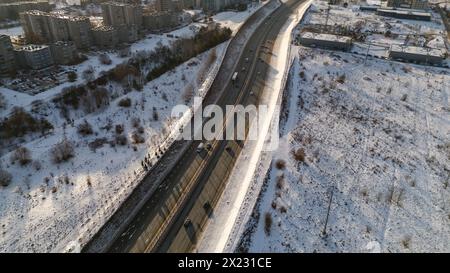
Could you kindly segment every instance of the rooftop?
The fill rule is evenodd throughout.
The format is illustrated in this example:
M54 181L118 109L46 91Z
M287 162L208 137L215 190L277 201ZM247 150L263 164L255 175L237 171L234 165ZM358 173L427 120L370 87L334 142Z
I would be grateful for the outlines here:
M350 43L352 39L350 38L352 37L338 35L322 33L305 32L301 34L302 39L303 38L314 39L318 40L329 41L345 43Z
M383 12L393 13L406 15L411 14L409 15L426 16L431 16L431 13L427 12L423 12L410 10L390 9L382 8L384 9L378 9L378 11Z
M117 2L113 1L111 1L103 3L100 5L104 6L102 5L115 6L122 6L120 7L127 6L138 7L139 5L128 3Z
M411 54L425 55L439 57L445 57L445 53L446 53L445 49L429 48L413 46L393 45L391 47L391 51L398 52L403 52Z
M101 26L98 26L92 29L92 31L114 31L114 28L111 26L99 25Z
M56 13L50 13L37 10L29 10L31 11L26 11L22 13L24 14L28 14L32 15L45 16L49 17L65 19L73 21L80 21L89 20L89 18L85 16L77 16L64 14Z
M18 51L23 51L32 52L37 51L48 48L48 46L46 45L29 45L16 49Z

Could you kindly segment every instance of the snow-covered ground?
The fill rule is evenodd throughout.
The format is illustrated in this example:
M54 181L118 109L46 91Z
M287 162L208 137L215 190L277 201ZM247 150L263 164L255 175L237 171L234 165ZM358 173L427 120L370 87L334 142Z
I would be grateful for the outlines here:
M149 157L154 164L158 147L179 123L169 116L173 106L185 102L187 88L191 85L195 95L204 95L205 88L219 66L228 43L227 41L215 48L217 58L209 66L204 66L212 51L206 52L188 61L182 65L145 85L142 92L133 91L113 99L107 108L75 119L73 125L63 125L63 119L50 100L65 87L73 84L63 84L33 96L0 87L0 91L7 99L7 108L0 111L0 117L5 117L15 105L31 111L33 101L40 100L42 104L47 105L48 118L55 126L54 133L46 137L39 138L22 145L30 150L34 163L23 167L10 162L11 153L3 154L0 158L1 167L13 175L13 181L8 187L0 188L0 235L0 252L33 252L64 251L69 246L76 252L78 243L84 244L115 210L136 185L142 172L141 161ZM69 162L57 165L52 162L50 154L51 148L65 137L75 144L75 156ZM129 141L127 145L111 147L108 143L95 150L90 149L90 143L101 138L111 139L114 134L114 127L118 124L123 124ZM117 57L117 52L108 52L112 60L112 64L107 66L100 64L97 53L89 55L89 60L75 67L79 74L90 66L94 67L97 75L128 59ZM159 43L169 43L171 39L164 35L152 35L130 46L132 52L153 49ZM143 135L145 140L144 144L132 144L130 140L131 134L137 130L134 125L136 118L144 129ZM245 17L236 12L228 14L234 24L226 23L235 31L251 13L245 12ZM86 121L91 124L95 133L89 136L83 137L78 134L76 126ZM118 102L125 97L131 99L133 105L129 108L118 107ZM108 87L110 93L116 93L115 89L121 87L113 85ZM187 29L177 31L180 35L191 30ZM112 129L105 129L111 125ZM78 83L82 82L79 76ZM203 82L198 80L204 78Z
M407 65L393 62L370 60L364 66L363 59L349 54L299 48L297 58L292 69L289 88L288 119L283 129L279 150L273 153L273 165L270 170L267 188L262 197L258 210L261 216L251 242L250 251L297 252L328 252L367 251L373 246L384 252L424 251L449 251L450 194L448 186L450 173L450 109L448 99L450 91L450 75L449 70ZM326 236L321 235L332 190L333 194ZM265 213L270 213L273 222L269 235L264 231ZM305 153L305 162L294 158L293 153L301 148ZM287 163L285 168L276 168L279 159Z

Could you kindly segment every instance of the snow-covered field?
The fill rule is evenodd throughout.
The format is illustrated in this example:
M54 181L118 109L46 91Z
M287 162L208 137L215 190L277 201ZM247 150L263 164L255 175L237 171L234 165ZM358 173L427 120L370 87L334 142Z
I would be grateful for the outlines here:
M34 162L26 166L11 163L11 153L3 154L0 158L0 166L12 174L13 180L9 186L0 188L0 252L34 252L65 251L69 245L71 249L77 251L77 244L86 242L114 211L135 186L142 171L142 160L146 159L157 160L158 148L178 122L169 116L173 106L185 103L187 86L193 86L194 95L204 95L202 87L211 80L207 77L216 72L228 42L215 47L217 57L213 63L205 65L210 57L211 51L206 52L188 61L182 65L145 85L142 92L133 91L113 99L107 108L84 116L75 115L74 126L63 124L63 119L51 101L64 87L75 84L66 83L33 96L0 87L0 92L6 97L7 103L6 109L0 111L0 117L5 117L15 105L30 111L33 107L33 101L40 100L43 105L49 105L46 109L48 120L55 125L55 132L47 137L39 138L22 145L30 150ZM75 156L68 163L54 164L51 159L50 149L65 137L75 144ZM89 60L75 67L79 74L91 65L97 75L128 59L118 57L116 52L108 52L112 60L112 65L100 65L97 53L89 55ZM103 138L110 139L114 134L114 127L119 124L124 124L125 134L129 140L127 145L111 147L107 142L95 151L89 147L93 141ZM153 49L159 43L169 43L171 39L164 35L152 35L132 45L131 52ZM255 9L244 14L235 12L215 21L227 20L226 25L236 30ZM135 124L137 119L144 130L143 136L146 141L142 144L132 144L130 140L132 133L138 129ZM92 125L95 134L84 137L78 135L76 126L86 121ZM124 98L131 98L132 104L130 108L119 107L118 102ZM180 36L191 35L191 30L187 27L176 31ZM112 94L120 87L113 84L107 88ZM84 82L80 76L76 83Z
M364 58L352 54L310 49L299 47L295 62L291 70L284 113L288 117L282 122L280 147L273 155L272 166L268 174L268 180L257 209L259 215L248 251L253 252L361 252L372 251L395 252L450 251L450 108L448 98L450 94L450 74L448 69L436 69L381 60L370 60L364 65ZM329 216L325 236L323 232L329 204ZM265 228L267 222L271 220L270 228Z

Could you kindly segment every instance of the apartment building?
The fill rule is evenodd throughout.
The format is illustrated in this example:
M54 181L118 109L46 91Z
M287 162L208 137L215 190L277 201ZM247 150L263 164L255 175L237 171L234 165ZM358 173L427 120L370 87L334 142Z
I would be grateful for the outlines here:
M27 40L34 43L48 43L60 41L73 41L75 45L78 49L87 49L91 46L92 42L91 24L90 23L89 18L82 16L75 16L55 14L39 11L28 11L20 14L20 20Z
M75 45L72 41L59 41L50 45L50 49L53 60L55 64L66 65L73 63L77 58L78 57L78 53L77 49Z
M31 10L50 11L52 7L47 0L36 0L34 1L24 1L20 2L18 1L12 2L7 2L1 1L0 6L0 20L5 19L19 19L19 13Z
M156 11L161 12L169 12L174 11L174 5L173 0L156 0L155 3L155 7Z
M14 73L16 70L16 65L13 47L9 36L7 35L0 35L0 76L2 75L6 75Z
M180 23L179 20L179 13L171 12L154 12L152 13L147 13L143 15L143 25L145 29L152 30L161 30L175 27L176 26Z
M110 26L100 26L93 29L94 45L95 45L101 48L112 48L116 46L119 42L117 30L114 28Z
M125 25L128 26L136 26L140 28L142 24L142 7L138 5L129 4L116 2L106 2L101 5L102 11L103 21L104 25L116 27Z
M16 57L17 62L21 67L26 68L37 70L41 69L46 68L54 64L50 49L50 47L45 45L29 45L24 47L14 49Z
M248 2L244 0L200 0L200 5L203 10L211 12L217 12L224 9L224 8L241 3Z

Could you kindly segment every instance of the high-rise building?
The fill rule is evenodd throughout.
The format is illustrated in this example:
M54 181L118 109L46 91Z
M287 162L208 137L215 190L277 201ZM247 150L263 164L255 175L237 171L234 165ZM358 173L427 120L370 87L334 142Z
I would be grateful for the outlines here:
M90 47L92 43L92 39L91 26L89 18L82 16L74 16L54 14L38 11L29 11L20 14L20 19L26 38L33 43L47 43L61 41L73 41L75 45L78 49L86 49Z
M49 46L43 45L28 45L21 48L14 49L18 63L23 67L37 70L45 68L50 66L54 64L53 60Z
M156 0L155 5L155 9L159 12L165 12L174 11L174 5L172 0Z
M143 24L146 29L154 31L155 30L160 30L172 28L180 24L179 15L179 13L171 12L154 12L152 13L147 13L143 15Z
M7 35L0 35L0 75L6 75L14 73L16 70L16 66L14 52L12 44L9 36Z
M51 44L50 47L51 54L53 59L56 64L66 65L70 64L76 60L78 56L78 53L76 47L74 43L70 41L62 42L64 41L58 41L58 42Z
M114 2L108 2L101 5L102 9L103 21L104 25L116 27L125 25L127 26L131 26L133 25L139 28L142 26L142 7L138 5Z
M116 29L110 26L100 26L93 29L94 44L99 47L102 48L112 48L116 46L119 42L118 37L118 33Z
M18 19L19 13L30 10L51 11L51 6L47 0L36 0L8 2L4 2L4 0L1 0L0 5L0 20L5 19Z
M193 9L195 6L195 0L179 0L182 4L183 9Z
M226 2L223 0L201 0L200 4L202 9L206 11L212 12L216 12L219 11L226 6Z

